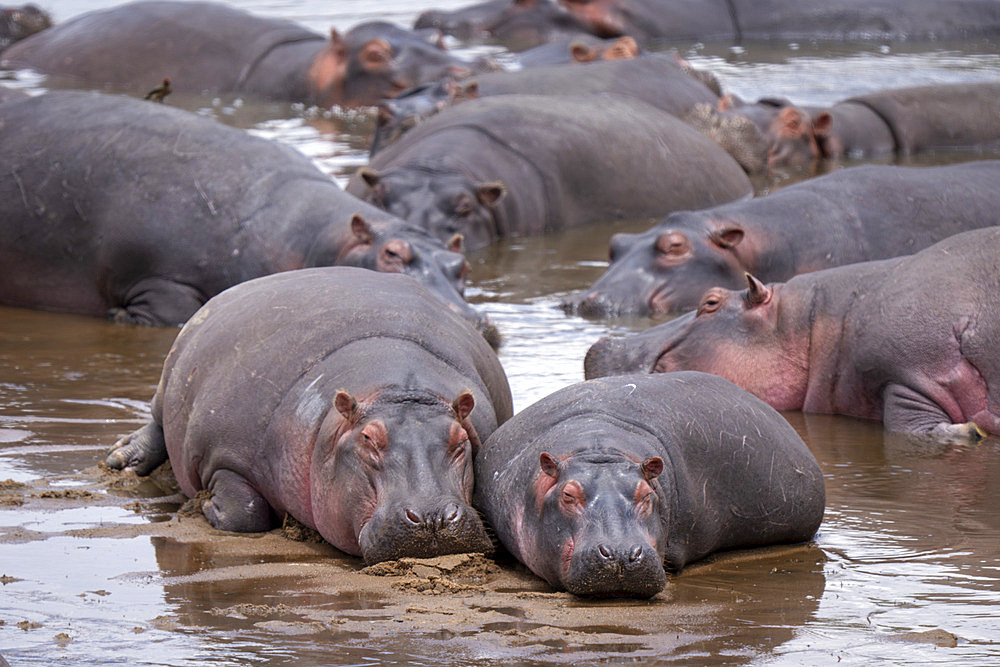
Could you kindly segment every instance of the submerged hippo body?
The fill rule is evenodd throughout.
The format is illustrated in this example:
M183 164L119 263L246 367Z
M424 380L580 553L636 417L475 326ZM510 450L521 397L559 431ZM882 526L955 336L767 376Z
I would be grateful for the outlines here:
M656 316L693 309L709 287L741 288L747 271L765 282L785 281L798 274L841 265L910 254L956 233L997 224L1000 205L1000 161L980 161L940 167L863 166L850 168L784 188L766 196L699 211L674 213L643 234L616 234L611 241L611 262L606 272L586 291L565 300L565 310L591 316Z
M589 63L586 67L567 68L564 64L534 67L515 72L499 72L484 74L462 82L446 80L404 93L397 98L379 103L379 118L372 146L372 155L392 143L413 127L453 104L471 99L517 94L538 95L576 95L602 92L638 99L676 116L684 116L697 104L715 104L719 98L716 92L704 84L684 62L669 54L649 54L642 57Z
M491 550L491 545L471 505L473 457L480 441L511 415L510 389L495 354L472 328L411 279L343 267L328 267L275 274L239 285L210 300L180 332L166 360L152 406L152 422L119 442L108 458L109 465L146 474L168 456L182 492L192 497L204 488L211 493L202 510L211 524L224 531L267 531L286 513L316 530L335 547L373 562L405 556L426 557L455 552Z
M826 0L822 2L795 0L559 0L592 33L604 36L631 35L642 43L683 40L714 40L739 41L748 39L771 40L782 39L850 40L923 39L965 38L995 35L1000 29L1000 9L994 0L908 0L904 7L896 0Z
M650 597L665 586L664 564L673 571L718 550L809 540L823 517L825 493L821 472L814 458L792 427L771 407L723 379L708 374L688 372L654 376L638 375L593 380L561 389L519 413L488 438L476 460L476 505L485 513L504 547L552 586L581 595Z
M806 165L816 160L846 156L860 158L897 154L906 155L929 151L956 150L982 151L1000 149L1000 83L957 83L892 89L846 99L829 107L801 108L784 99L763 99L753 104L733 104L728 97L719 102L720 110L699 106L686 119L720 143L751 173L769 168Z
M699 309L634 336L598 341L587 353L584 370L588 378L620 373L695 370L715 373L747 389L777 409L839 414L882 420L890 431L972 435L980 429L1000 434L1000 365L997 347L1000 336L1000 272L996 269L1000 248L1000 228L994 227L955 235L912 256L850 265L797 276L787 282L764 285L749 275L750 288L740 291L712 288L704 294Z
M513 51L523 51L565 37L572 37L589 33L587 27L554 0L488 0L454 10L431 10L423 12L415 21L415 29L434 28L466 42L485 42L501 44Z
M0 160L6 166L0 176L0 264L0 304L112 317L125 322L174 325L184 322L211 296L241 281L284 270L339 264L410 274L471 319L479 319L459 294L467 268L464 257L418 230L347 194L295 150L168 106L120 96L64 91L7 101L0 108Z
M552 96L501 95L456 105L425 121L378 154L349 183L348 190L444 239L457 232L463 234L470 249L480 248L498 238L535 234L586 223L653 216L682 208L699 208L749 195L751 187L741 168L718 146L676 118L639 100L610 95Z
M362 24L343 36L332 30L330 39L285 20L259 17L222 3L158 0L130 3L84 14L20 42L2 54L7 67L28 67L47 74L98 85L111 85L122 90L144 93L167 77L175 91L194 93L230 93L330 107L334 104L352 106L372 104L405 88L446 75L465 64L425 40L387 24Z

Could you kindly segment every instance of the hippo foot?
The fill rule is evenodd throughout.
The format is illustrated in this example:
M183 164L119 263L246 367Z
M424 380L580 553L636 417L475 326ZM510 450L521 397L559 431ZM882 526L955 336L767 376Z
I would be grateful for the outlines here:
M109 467L120 470L130 470L139 475L148 475L156 468L167 460L168 456L162 429L156 422L151 421L143 427L122 438L117 441L107 456L105 462Z
M209 485L211 497L202 504L202 512L210 524L218 530L237 532L263 532L271 529L274 524L270 504L243 476L228 470L218 470L212 475Z
M936 436L943 436L947 438L976 443L987 437L987 433L974 422L968 422L961 424L949 424L943 423L936 426L931 433Z

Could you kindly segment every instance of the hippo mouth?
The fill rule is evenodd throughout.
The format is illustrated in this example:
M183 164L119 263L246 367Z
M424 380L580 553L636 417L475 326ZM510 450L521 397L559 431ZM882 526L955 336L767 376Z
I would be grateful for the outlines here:
M646 303L651 317L664 316L674 313L678 309L672 289L668 284L664 283L655 288Z

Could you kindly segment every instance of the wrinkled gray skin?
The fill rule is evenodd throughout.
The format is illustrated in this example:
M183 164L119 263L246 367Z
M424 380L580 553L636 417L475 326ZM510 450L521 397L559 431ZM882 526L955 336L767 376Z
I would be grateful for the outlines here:
M826 0L819 2L805 0L561 0L561 4L594 34L605 37L630 35L643 44L661 41L692 40L726 40L738 42L745 39L883 40L965 38L994 35L1000 32L1000 8L994 0L908 0L903 8L897 0Z
M35 5L29 4L18 7L0 7L0 52L16 42L51 26L51 20L48 14Z
M465 258L424 233L347 194L297 151L187 112L127 97L65 91L9 100L0 107L0 218L4 223L0 238L0 304L101 316L137 324L176 325L185 322L208 298L237 283L270 273L312 266L340 264L408 274L425 285L451 307L473 321L481 319L460 295L468 268Z
M465 42L484 42L501 44L515 52L523 51L565 37L573 37L589 33L587 27L554 0L489 0L451 11L435 10L424 11L416 20L415 29L436 28Z
M143 94L168 77L174 91L193 93L229 93L329 107L333 105L354 106L371 105L406 88L444 76L492 69L461 61L426 38L384 22L363 23L342 36L333 29L329 39L289 21L260 17L222 3L161 1L135 2L87 13L20 42L2 54L7 67L29 67L43 73L95 85L110 85L120 89Z
M609 94L572 96L503 95L471 101L450 108L425 121L378 154L351 181L346 189L443 239L461 232L469 249L481 248L499 238L530 235L582 224L655 216L686 208L702 208L749 195L752 188L741 168L717 145L676 118L639 100Z
M568 67L564 65L539 66L515 72L495 72L462 81L444 80L405 92L395 99L382 101L379 106L379 114L371 151L372 156L397 140L407 131L453 104L471 99L516 94L541 95L572 95L603 92L639 99L678 117L684 116L697 104L715 104L720 97L697 77L697 73L673 54L649 54L637 58L613 60L590 63L585 67Z
M824 512L825 490L820 468L798 434L778 413L758 399L716 376L690 372L606 378L572 385L536 402L503 425L487 440L476 459L476 506L483 511L504 547L554 587L579 595L651 597L665 587L665 569L677 570L718 550L809 540L818 528Z
M591 287L563 301L564 310L592 317L633 316L661 316L696 308L706 289L715 286L737 289L744 285L747 271L765 282L785 281L798 274L851 263L911 254L956 233L997 224L1000 205L1000 161L981 161L938 167L859 166L786 187L767 196L699 211L674 213L643 234L614 234L610 244L610 266Z
M994 150L1000 147L1000 83L959 83L892 89L847 99L828 107L798 107L788 100L765 98L754 104L742 104L727 97L720 102L721 109L703 115L711 127L705 132L718 141L751 173L768 169L809 165L817 160L845 156L860 158L894 154L906 155L935 150ZM713 115L727 121L720 129Z
M483 439L511 415L511 393L498 359L479 334L412 279L342 266L279 273L241 284L210 300L181 330L165 362L160 382L151 404L152 422L116 443L106 462L112 466L146 474L168 457L182 492L191 497L206 488L211 495L201 508L209 522L220 530L251 532L268 530L286 514L313 528L337 548L371 562L493 549L477 514L471 507L474 455Z
M631 337L598 340L585 355L585 375L589 378L621 373L699 370L720 375L758 396L776 409L838 414L880 420L892 431L975 438L983 432L1000 433L1000 365L997 347L1000 335L1000 273L996 268L1000 249L1000 228L994 227L957 234L912 256L850 265L801 275L783 283L763 284L748 274L749 288L741 291L712 288L703 295L698 310Z

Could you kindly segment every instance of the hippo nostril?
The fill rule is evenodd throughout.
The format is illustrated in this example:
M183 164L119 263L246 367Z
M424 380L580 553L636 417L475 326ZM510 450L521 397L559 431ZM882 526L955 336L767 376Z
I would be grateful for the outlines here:
M416 513L409 509L405 510L405 516L408 521L415 525L420 525L422 522L421 517Z
M612 553L604 546L606 545L600 544L597 549L601 557L608 560L612 559Z
M641 559L643 555L643 549L642 545L636 544L630 549L629 554L629 558L630 562L635 562Z
M458 518L460 513L460 509L457 505L453 503L449 503L445 508L443 515L444 515L444 522L445 524L454 522Z

